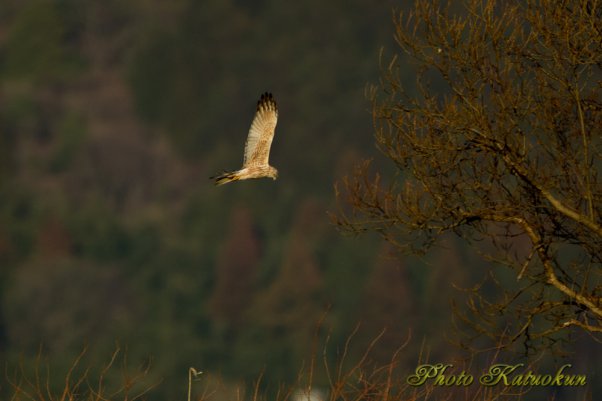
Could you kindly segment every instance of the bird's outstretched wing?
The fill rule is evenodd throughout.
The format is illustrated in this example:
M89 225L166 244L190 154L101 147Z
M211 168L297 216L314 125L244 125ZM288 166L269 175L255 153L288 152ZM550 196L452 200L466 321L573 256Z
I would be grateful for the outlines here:
M253 166L267 166L269 157L270 150L278 117L278 109L271 93L263 93L257 105L257 110L249 131L245 147L243 164L243 168Z

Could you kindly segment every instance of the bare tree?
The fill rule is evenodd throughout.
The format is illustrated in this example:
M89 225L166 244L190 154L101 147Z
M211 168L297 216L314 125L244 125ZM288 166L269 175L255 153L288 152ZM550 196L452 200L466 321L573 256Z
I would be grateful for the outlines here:
M338 196L346 200L335 221L344 229L354 232L376 231L403 250L422 254L451 234L470 242L488 259L512 269L514 280L497 276L493 281L505 291L494 296L477 286L461 316L472 322L477 334L487 335L504 345L523 343L530 349L557 341L575 325L600 338L602 331L602 184L600 180L602 143L602 2L593 0L563 1L534 0L522 1L469 0L462 9L439 5L440 1L417 1L411 13L395 15L396 41L403 54L384 67L381 80L371 91L376 142L379 150L394 163L394 178L385 179L392 174L374 172L369 161L359 166L353 174L344 180ZM416 87L409 88L402 76L409 66L400 67L401 59L413 61L417 72Z

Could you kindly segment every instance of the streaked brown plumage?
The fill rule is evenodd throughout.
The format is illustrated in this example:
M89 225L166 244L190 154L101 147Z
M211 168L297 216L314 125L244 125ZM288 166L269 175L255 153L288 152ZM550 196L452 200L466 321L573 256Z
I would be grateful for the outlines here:
M236 171L226 172L210 178L215 180L215 185L222 185L233 181L257 178L268 177L275 180L278 175L277 169L269 165L269 157L270 149L273 138L278 116L278 109L271 93L266 93L262 94L257 105L257 110L249 131L245 147L243 163L242 168Z

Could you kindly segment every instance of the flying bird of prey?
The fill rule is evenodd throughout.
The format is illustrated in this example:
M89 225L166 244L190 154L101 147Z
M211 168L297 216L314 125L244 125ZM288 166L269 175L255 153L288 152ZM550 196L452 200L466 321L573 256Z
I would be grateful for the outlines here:
M268 164L270 149L274 135L275 128L277 123L278 111L276 103L273 98L272 94L267 92L262 94L257 104L257 110L249 131L245 147L243 163L242 168L236 171L226 172L210 178L215 180L215 185L222 185L233 181L265 177L269 177L275 180L278 175L277 170Z

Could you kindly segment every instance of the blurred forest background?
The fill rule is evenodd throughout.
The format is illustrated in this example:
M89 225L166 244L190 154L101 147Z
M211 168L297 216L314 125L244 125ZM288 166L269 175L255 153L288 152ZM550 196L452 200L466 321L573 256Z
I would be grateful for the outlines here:
M450 246L422 260L396 257L378 237L343 237L329 221L327 211L336 211L333 184L365 157L377 157L375 163L386 163L373 146L371 107L364 93L366 84L379 80L379 52L384 49L385 59L395 52L390 9L405 5L364 0L291 2L230 0L35 1L2 0L0 11L0 360L10 370L19 364L33 366L40 349L56 372L64 372L85 345L93 361L106 361L117 345L127 349L128 360L134 364L150 363L152 376L163 381L150 398L183 400L190 365L234 383L255 380L263 371L264 383L291 382L310 354L317 322L324 317L320 338L328 335L332 359L360 321L354 343L360 351L386 326L387 331L373 350L373 358L385 361L412 334L412 341L402 354L409 373L414 369L424 340L432 360L445 362L457 352L441 333L452 335L449 299L462 296L449 284L472 285L486 274L483 264L462 247ZM247 132L260 92L272 91L281 111L270 160L280 173L278 181L258 180L216 188L207 177L221 170L239 168ZM589 373L601 354L584 341L577 344L570 363ZM404 79L412 86L414 76L409 66ZM316 386L326 379L316 376Z

